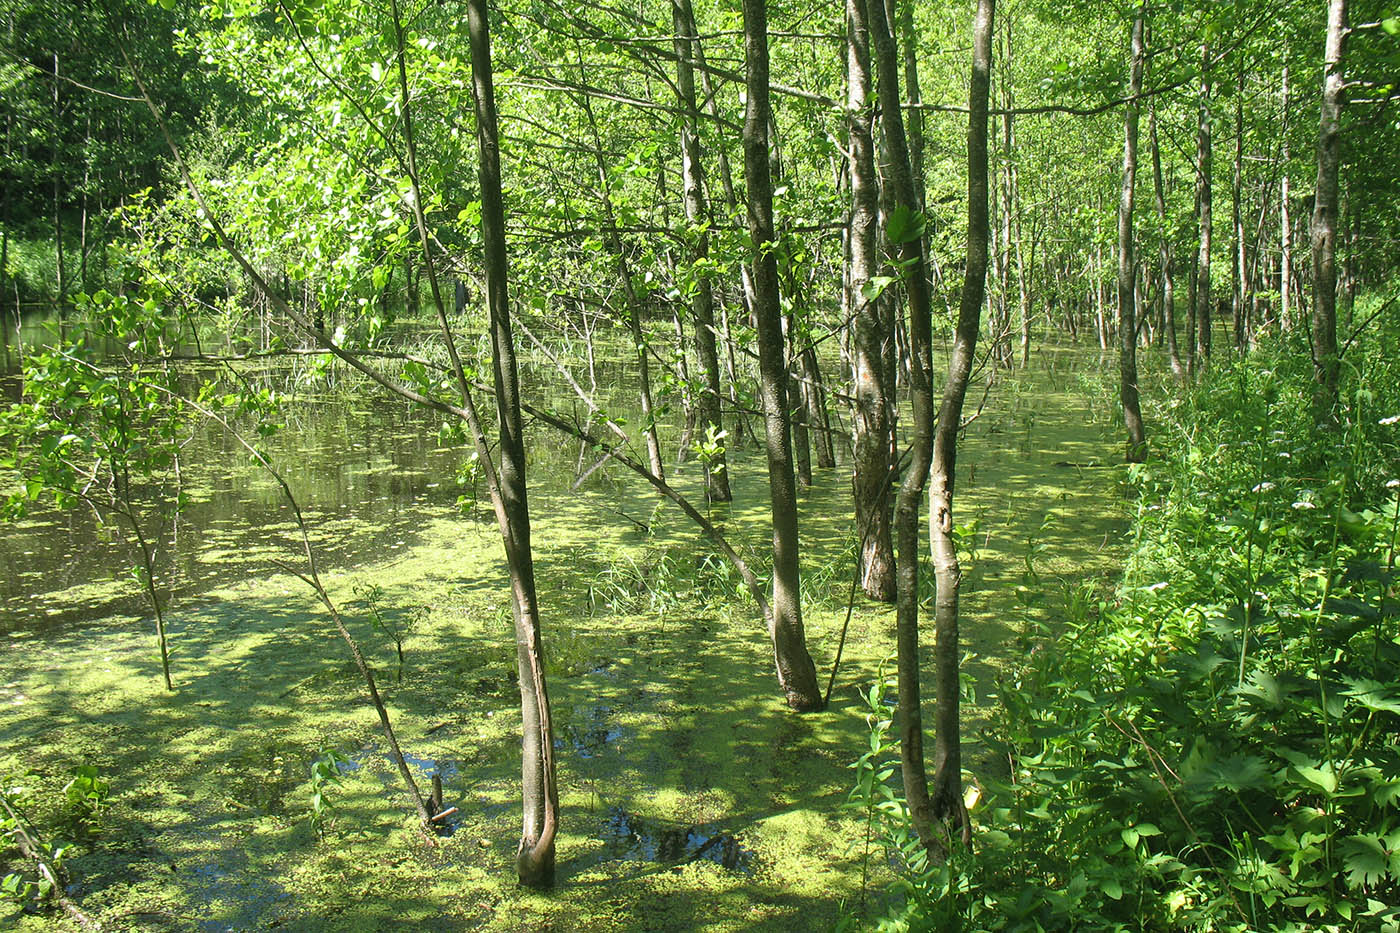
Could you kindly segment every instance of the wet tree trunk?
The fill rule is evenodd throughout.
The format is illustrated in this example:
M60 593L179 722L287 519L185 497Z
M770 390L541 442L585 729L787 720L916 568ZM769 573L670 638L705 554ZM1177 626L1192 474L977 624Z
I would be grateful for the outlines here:
M687 220L692 229L691 261L701 265L708 259L710 212L704 196L704 175L698 131L699 113L696 103L693 61L694 24L690 21L688 4L673 2L672 13L678 74L677 89L685 112L680 135L684 200ZM696 282L690 307L694 320L696 354L703 372L704 384L697 404L698 426L702 440L715 439L718 448L705 463L706 493L709 501L730 501L732 497L729 481L721 415L721 387L715 324L713 287L709 276L703 273Z
M486 0L468 0L467 9L479 154L479 175L486 288L491 325L496 402L500 433L499 516L511 582L523 726L522 779L524 806L522 835L516 855L517 877L522 884L538 888L553 885L558 806L548 692L546 687L539 610L535 588L525 476L525 455L518 381L507 292L507 261L499 159L499 149Z
M942 820L951 832L959 829L963 841L970 841L970 825L962 793L961 775L958 604L961 572L953 536L953 501L957 439L961 425L961 416L978 336L988 260L988 112L995 0L977 0L973 37L973 61L969 96L968 169L968 229L965 273L948 372L933 445L929 514L930 534L936 586L935 611L936 669L936 731L932 804L934 818Z
M878 272L879 200L872 125L870 33L865 0L847 0L848 122L852 205L848 228L847 302L852 320L853 404L853 496L861 551L860 576L862 589L870 598L893 603L896 595L895 564L891 526L893 503L890 496L894 422L886 360L886 344L894 339L880 310L878 291L872 282Z
M757 326L761 391L764 407L773 529L773 594L770 626L780 684L791 707L800 711L818 710L823 706L814 665L806 646L800 605L797 503L789 429L788 374L784 353L772 203L769 134L770 123L768 37L765 0L743 0L743 11L747 94L743 135L748 224L752 241L753 310Z
M899 236L900 261L907 266L905 284L909 302L909 365L913 439L910 459L898 492L895 508L895 531L897 539L897 632L898 717L903 785L914 828L925 846L935 845L932 822L937 814L930 798L924 750L920 684L921 674L918 619L919 597L919 512L933 455L933 439L931 303L924 260L922 218L917 214L918 194L914 181L900 100L897 51L883 0L869 0L868 15L878 74L880 100L895 102L883 109L883 129L889 152L888 172L896 207L910 212L912 227Z
M1139 464L1146 459L1147 448L1140 404L1136 355L1137 336L1136 275L1133 235L1133 220L1139 125L1139 105L1137 99L1141 92L1144 60L1144 10L1140 6L1131 30L1129 101L1125 104L1123 169L1118 216L1118 253L1117 292L1120 320L1120 396L1127 435L1126 461Z
M1159 246L1161 273L1161 300L1164 328L1166 332L1169 360L1174 375L1181 378L1185 373L1179 350L1174 287L1173 248L1169 217L1167 209L1154 105L1149 112L1149 132L1151 145L1156 205L1161 228Z
M1212 241L1212 133L1209 103L1211 88L1209 43L1202 43L1202 74L1199 98L1197 146L1197 205L1199 228L1199 244L1196 273L1195 296L1196 351L1192 358L1192 373L1207 366L1211 352L1212 328L1212 299L1210 262Z
M1330 423L1333 419L1339 393L1340 367L1336 334L1336 296L1337 282L1336 253L1341 137L1341 113L1345 102L1342 63L1347 25L1347 0L1329 0L1322 97L1317 147L1318 169L1311 235L1313 278L1312 350L1315 383L1314 416L1318 424Z

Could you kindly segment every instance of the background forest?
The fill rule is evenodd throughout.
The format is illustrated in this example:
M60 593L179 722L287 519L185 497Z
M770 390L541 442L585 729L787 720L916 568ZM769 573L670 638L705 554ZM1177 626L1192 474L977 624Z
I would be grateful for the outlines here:
M0 926L27 929L1400 930L1400 284L1400 13L1377 0L1088 4L1067 0L587 4L323 0L209 4L0 0L0 362L5 581L0 599Z

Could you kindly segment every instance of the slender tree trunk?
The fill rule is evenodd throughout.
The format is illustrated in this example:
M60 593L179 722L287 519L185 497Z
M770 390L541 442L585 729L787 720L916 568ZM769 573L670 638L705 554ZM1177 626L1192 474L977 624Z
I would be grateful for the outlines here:
M486 291L491 322L496 403L500 434L499 517L511 580L523 727L522 776L524 807L522 835L515 860L520 883L538 888L553 885L555 863L555 838L558 826L558 799L553 752L553 737L545 675L539 608L535 589L525 473L525 455L518 380L508 301L505 227L501 191L498 136L486 0L468 0L467 9L479 154L479 170Z
M1211 352L1212 328L1211 251L1212 229L1212 132L1209 102L1211 89L1210 71L1210 44L1202 43L1202 74L1199 101L1197 152L1197 203L1199 227L1199 245L1195 286L1196 306L1195 322L1198 329L1196 337L1197 350L1192 358L1195 368L1204 368L1208 363Z
M772 204L769 133L770 123L768 37L765 0L743 0L743 11L747 93L743 137L748 223L752 244L754 314L757 326L761 390L764 406L774 544L772 618L770 623L780 684L791 707L800 711L820 709L823 704L812 659L806 648L800 604L797 502L789 431L788 374L784 353Z
M1248 312L1246 301L1247 281L1246 247L1241 203L1242 195L1243 145L1244 132L1243 117L1243 100L1245 85L1244 73L1242 69L1237 77L1235 119L1235 137L1234 166L1231 191L1232 229L1232 297L1233 337L1236 351L1242 352L1245 346Z
M1154 105L1149 111L1149 120L1156 205L1162 231L1159 245L1162 280L1161 297L1170 363L1173 372L1178 378L1185 374L1179 350L1174 289L1173 250L1169 216L1167 210Z
M1118 214L1118 255L1117 288L1120 322L1120 395L1127 434L1127 462L1140 463L1146 459L1147 447L1140 405L1136 353L1137 336L1136 279L1133 221L1139 126L1139 105L1137 99L1141 92L1144 60L1144 7L1139 7L1131 32L1129 100L1125 105L1123 173Z
M704 174L699 137L699 112L696 103L693 58L695 27L689 16L689 4L673 0L672 14L678 75L677 90L685 112L680 135L684 200L687 221L692 229L691 257L693 264L700 265L708 260L711 215L704 194ZM714 437L719 443L717 453L705 462L706 491L709 501L730 501L732 497L728 474L721 409L721 387L716 338L713 289L710 277L703 273L697 279L691 305L694 324L696 354L703 371L704 385L697 404L699 428L703 438Z
M1339 396L1340 366L1336 334L1336 290L1337 284L1336 251L1341 151L1341 114L1345 103L1342 64L1347 26L1347 0L1329 0L1322 97L1317 147L1318 169L1311 235L1313 279L1312 349L1315 383L1314 414L1317 424L1331 423Z
M936 587L935 610L936 668L936 733L932 806L934 817L961 829L962 839L970 842L970 824L963 800L961 776L958 604L961 572L953 536L953 500L957 444L963 406L977 341L988 260L988 118L994 10L994 0L978 0L974 25L972 73L969 96L968 167L968 225L966 265L953 346L933 445L929 521Z
M909 303L909 368L913 434L910 459L894 505L897 545L897 631L898 715L903 785L914 828L925 846L934 846L933 819L947 814L935 810L930 795L924 750L918 617L919 601L919 513L933 455L933 438L931 302L924 259L922 219L917 212L918 192L913 175L902 109L896 104L883 108L883 128L889 151L888 173L896 209L904 208L914 226L899 237L900 260L906 267L905 282ZM884 101L900 102L897 52L883 0L868 0L868 18L877 69L879 98Z
M593 148L607 237L626 305L626 322L632 339L637 368L642 419L650 469L658 478L665 479L664 461L659 441L650 373L650 359L642 322L642 303L634 288L630 267L618 229L607 167L604 161L602 142L588 93L580 93L578 99L587 119L593 138ZM582 60L580 52L580 69L582 73Z
M1279 325L1281 331L1290 331L1292 327L1292 222L1290 216L1290 183L1289 170L1290 152L1288 118L1289 114L1289 94L1288 69L1285 65L1282 72L1280 126L1283 170L1280 185L1280 302Z
M887 328L872 281L878 273L879 199L872 126L870 33L865 0L847 0L848 124L852 205L848 225L849 250L846 300L852 320L853 404L853 494L856 516L856 532L861 545L860 579L863 591L871 598L892 603L896 595L895 564L891 527L893 501L890 496L894 424L885 349L894 336Z
M60 73L60 63L58 53L54 52L52 57L53 81L51 104L54 137L51 141L52 216L55 241L56 281L56 309L61 322L64 314L63 305L68 286L66 273L61 206L61 178L59 154L61 111L59 87Z

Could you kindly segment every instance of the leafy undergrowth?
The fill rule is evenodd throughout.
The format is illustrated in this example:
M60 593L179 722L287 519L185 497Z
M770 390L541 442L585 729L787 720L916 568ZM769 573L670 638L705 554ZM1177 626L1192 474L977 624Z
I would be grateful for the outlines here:
M1353 349L1335 425L1313 427L1311 363L1304 345L1261 350L1240 361L1219 359L1200 388L1163 388L1177 398L1156 411L1156 457L1126 474L1137 510L1132 557L1114 599L1074 604L1018 674L1003 681L987 741L1004 764L999 775L979 775L975 853L956 853L946 866L927 866L912 850L894 789L858 788L852 802L884 813L885 842L910 856L881 926L893 929L1400 930L1400 614L1395 565L1400 502L1400 334L1393 330ZM865 772L899 777L875 742ZM878 689L868 699L882 720Z

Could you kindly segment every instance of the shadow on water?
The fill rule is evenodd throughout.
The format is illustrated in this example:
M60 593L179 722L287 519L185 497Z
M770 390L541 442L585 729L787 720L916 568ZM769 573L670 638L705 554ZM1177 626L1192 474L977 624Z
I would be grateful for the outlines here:
M733 835L723 831L714 823L686 826L675 826L648 819L614 806L609 809L597 836L604 844L600 861L645 861L676 865L705 860L728 870L747 875L754 873L757 856Z

